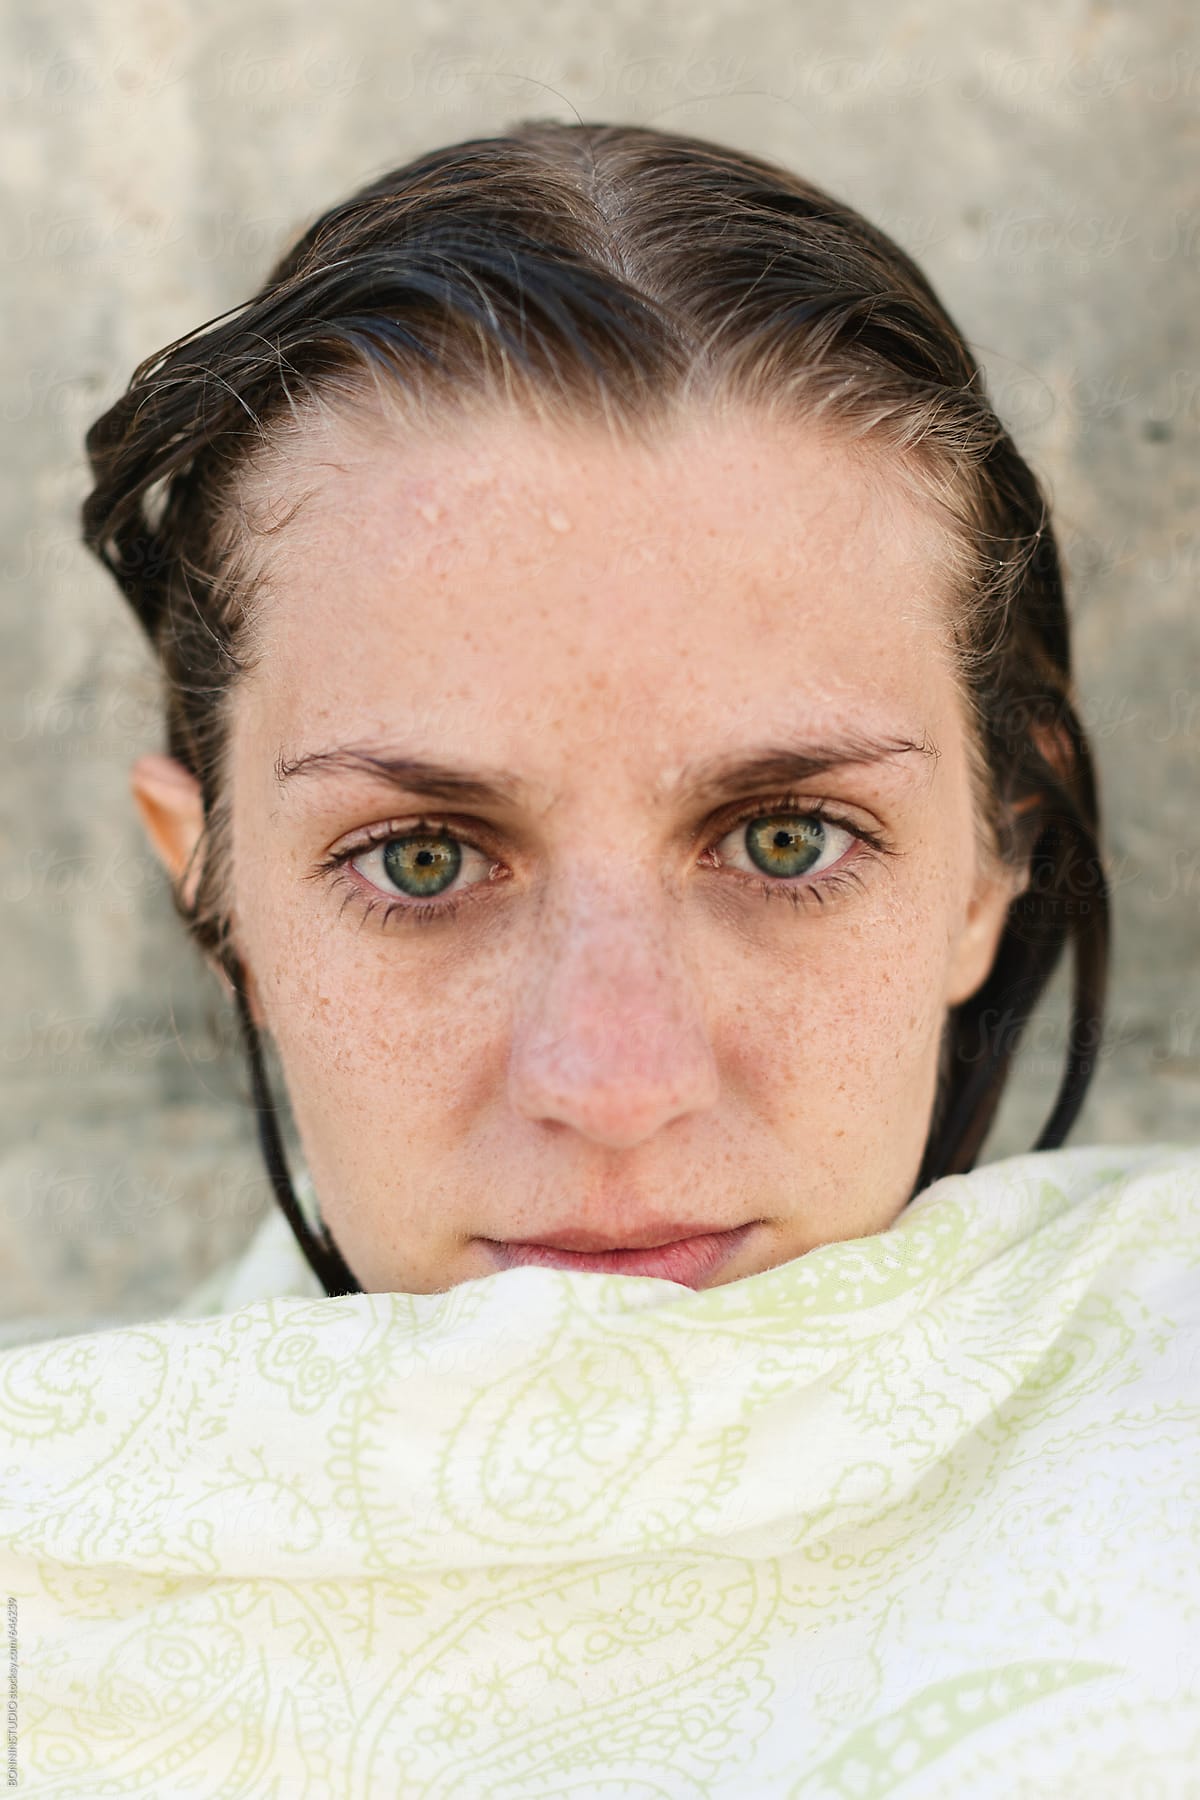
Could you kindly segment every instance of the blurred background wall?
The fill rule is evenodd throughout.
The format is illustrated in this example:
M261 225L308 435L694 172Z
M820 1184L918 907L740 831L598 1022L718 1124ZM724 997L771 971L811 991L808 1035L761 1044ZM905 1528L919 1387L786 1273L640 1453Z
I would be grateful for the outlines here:
M1198 837L1200 477L1200 43L1185 4L952 0L665 0L658 5L517 0L487 13L455 2L344 0L334 9L288 0L64 0L54 9L11 1L4 15L0 241L6 278L0 551L5 638L0 909L5 1000L0 1051L0 1316L133 1317L163 1309L244 1242L269 1202L226 1007L185 940L127 794L130 761L161 744L155 673L122 600L76 542L85 430L147 354L247 297L287 239L352 187L423 150L533 116L646 123L713 138L781 160L855 204L917 257L982 360L1000 413L1050 489L1070 580L1079 682L1100 765L1116 911L1116 965L1109 1037L1074 1143L1200 1138L1200 841ZM1036 1022L984 1160L1029 1147L1054 1095L1064 1043L1061 980Z

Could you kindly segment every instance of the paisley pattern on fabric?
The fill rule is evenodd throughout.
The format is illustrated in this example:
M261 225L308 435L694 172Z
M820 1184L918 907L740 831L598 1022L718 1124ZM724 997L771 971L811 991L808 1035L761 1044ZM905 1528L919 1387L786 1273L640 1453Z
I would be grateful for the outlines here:
M239 1264L206 1283L179 1315L0 1351L0 1577L18 1605L17 1763L21 1790L42 1796L313 1800L1009 1800L1024 1796L1170 1800L1200 1794L1200 1148L1071 1149L1013 1158L931 1186L880 1235L823 1246L787 1264L704 1293L647 1279L517 1268L434 1295L321 1296L280 1215L268 1218Z

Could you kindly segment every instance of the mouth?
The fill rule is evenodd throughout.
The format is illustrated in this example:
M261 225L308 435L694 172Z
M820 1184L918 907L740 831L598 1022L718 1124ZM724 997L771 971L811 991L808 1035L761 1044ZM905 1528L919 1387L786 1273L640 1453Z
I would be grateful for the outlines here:
M661 1233L640 1234L656 1241L635 1245L592 1247L604 1243L596 1234L573 1232L559 1234L552 1242L509 1241L480 1239L498 1269L531 1266L659 1278L697 1289L735 1256L759 1222L755 1221L733 1229L698 1231L682 1236L667 1236Z

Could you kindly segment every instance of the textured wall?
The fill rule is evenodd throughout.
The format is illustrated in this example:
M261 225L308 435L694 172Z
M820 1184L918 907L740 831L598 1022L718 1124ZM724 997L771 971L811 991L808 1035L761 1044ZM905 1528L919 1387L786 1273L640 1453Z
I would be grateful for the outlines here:
M354 185L421 150L533 115L649 123L717 138L782 160L860 206L917 256L983 360L1000 410L1053 494L1072 587L1079 677L1100 763L1117 908L1111 1038L1074 1142L1196 1137L1200 1088L1197 805L1200 362L1200 48L1182 3L993 6L961 0L767 0L748 14L741 0L593 7L518 0L486 16L464 6L348 0L329 10L292 1L70 0L51 12L25 0L4 13L3 237L8 313L2 430L3 708L3 1099L0 1114L0 1314L135 1315L167 1304L246 1238L267 1199L223 1007L185 942L127 796L129 761L159 744L154 674L116 592L75 543L84 429L145 355L247 296L286 237ZM987 1156L1027 1147L1050 1100L1062 1049L1060 1003L1039 1019Z

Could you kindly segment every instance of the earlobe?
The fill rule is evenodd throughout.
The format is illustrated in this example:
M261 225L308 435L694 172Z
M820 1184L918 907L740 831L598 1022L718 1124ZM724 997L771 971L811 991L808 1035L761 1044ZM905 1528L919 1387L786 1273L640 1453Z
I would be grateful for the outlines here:
M196 777L176 760L160 754L141 755L131 766L130 789L148 839L174 886L181 887L182 897L187 907L194 905L201 867L194 855L204 827L204 810L201 787Z

